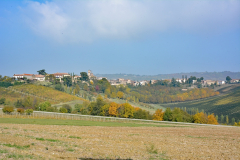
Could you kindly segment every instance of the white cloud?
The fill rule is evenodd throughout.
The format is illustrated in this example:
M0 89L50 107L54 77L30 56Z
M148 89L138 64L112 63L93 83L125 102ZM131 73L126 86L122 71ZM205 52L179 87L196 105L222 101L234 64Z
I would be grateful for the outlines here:
M202 0L180 1L174 0L162 1L130 0L92 0L90 1L57 1L42 3L31 1L27 2L27 6L21 8L23 14L27 23L33 31L42 36L50 38L62 42L92 41L99 38L130 38L136 35L146 34L150 32L168 32L176 30L199 33L222 32L240 28L240 1L236 0L227 1L223 0L210 0L212 1Z

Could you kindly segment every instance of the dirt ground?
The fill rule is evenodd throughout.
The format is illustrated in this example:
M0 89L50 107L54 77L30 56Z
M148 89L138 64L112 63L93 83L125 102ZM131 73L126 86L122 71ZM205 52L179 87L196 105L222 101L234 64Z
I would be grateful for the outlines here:
M0 159L20 158L21 159L78 159L83 158L120 159L205 159L229 159L234 160L240 159L240 127L209 127L205 126L183 127L104 127L82 126L38 125L22 124L0 124Z

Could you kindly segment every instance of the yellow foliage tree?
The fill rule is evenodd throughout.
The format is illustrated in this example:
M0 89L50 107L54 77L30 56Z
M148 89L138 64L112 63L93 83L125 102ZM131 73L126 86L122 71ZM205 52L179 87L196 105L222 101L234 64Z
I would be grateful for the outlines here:
M153 120L155 120L162 121L163 120L164 112L163 113L162 109L157 109L154 114L153 116Z
M117 93L117 97L120 99L122 99L124 94L123 92L119 91Z
M210 114L212 115L208 115L208 120L207 124L213 124L217 125L218 123L215 116L213 115L215 114Z
M195 123L207 124L208 120L208 119L207 115L202 112L198 113L197 113L193 116L194 122Z
M114 102L112 102L110 103L109 112L110 117L111 116L115 116L116 118L117 112L118 104Z

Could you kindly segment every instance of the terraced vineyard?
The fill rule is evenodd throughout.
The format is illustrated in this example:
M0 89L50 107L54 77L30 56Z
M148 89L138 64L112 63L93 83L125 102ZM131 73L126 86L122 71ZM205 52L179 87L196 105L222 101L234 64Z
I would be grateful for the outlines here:
M236 85L227 88L223 88L218 92L222 93L221 95L204 99L196 101L186 102L178 103L166 104L162 104L163 107L168 107L172 108L177 107L182 108L186 107L187 108L198 108L199 111L204 110L204 112L209 112L219 116L222 114L224 115L228 115L230 120L234 117L236 121L240 120L240 85Z
M11 87L6 88L8 89L0 88L0 96L5 98L10 101L15 101L18 99L19 99L24 96L28 96L35 97L44 101L49 101L53 103L58 103L63 102L61 103L77 100L85 101L85 99L68 94L60 91L58 91L52 88L39 85L28 84L26 85L22 85Z

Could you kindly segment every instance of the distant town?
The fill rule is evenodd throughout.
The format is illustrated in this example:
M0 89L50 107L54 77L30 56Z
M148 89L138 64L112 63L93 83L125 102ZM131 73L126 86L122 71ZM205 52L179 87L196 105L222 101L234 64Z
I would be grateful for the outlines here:
M169 84L173 80L180 83L184 83L191 78L191 84L200 84L203 86L219 85L223 85L226 84L226 81L220 80L204 80L202 76L202 80L201 78L192 77L192 76L188 78L186 75L182 75L182 79L178 78L175 79L174 77L171 79L158 79L146 80L136 81L129 79L120 78L114 79L108 79L105 77L97 77L93 74L91 70L88 70L88 72L83 72L81 73L86 73L90 81L93 80L99 80L106 79L112 85L116 85L114 86L121 85L128 85L139 86L139 85L143 86L149 84L153 84L157 82L159 80L163 80L169 82ZM25 74L27 73L19 74L14 74L13 77L16 80L23 81L27 80L32 81L49 81L49 77L53 77L61 82L63 82L63 78L66 77L71 77L72 81L72 82L76 82L81 79L81 75L77 75L73 73L62 73L56 72L58 73L49 74L45 73L45 71L46 70L41 70L40 69L39 74ZM229 79L229 82L232 83L239 83L240 81L240 79ZM42 74L41 75L41 71L44 71Z

